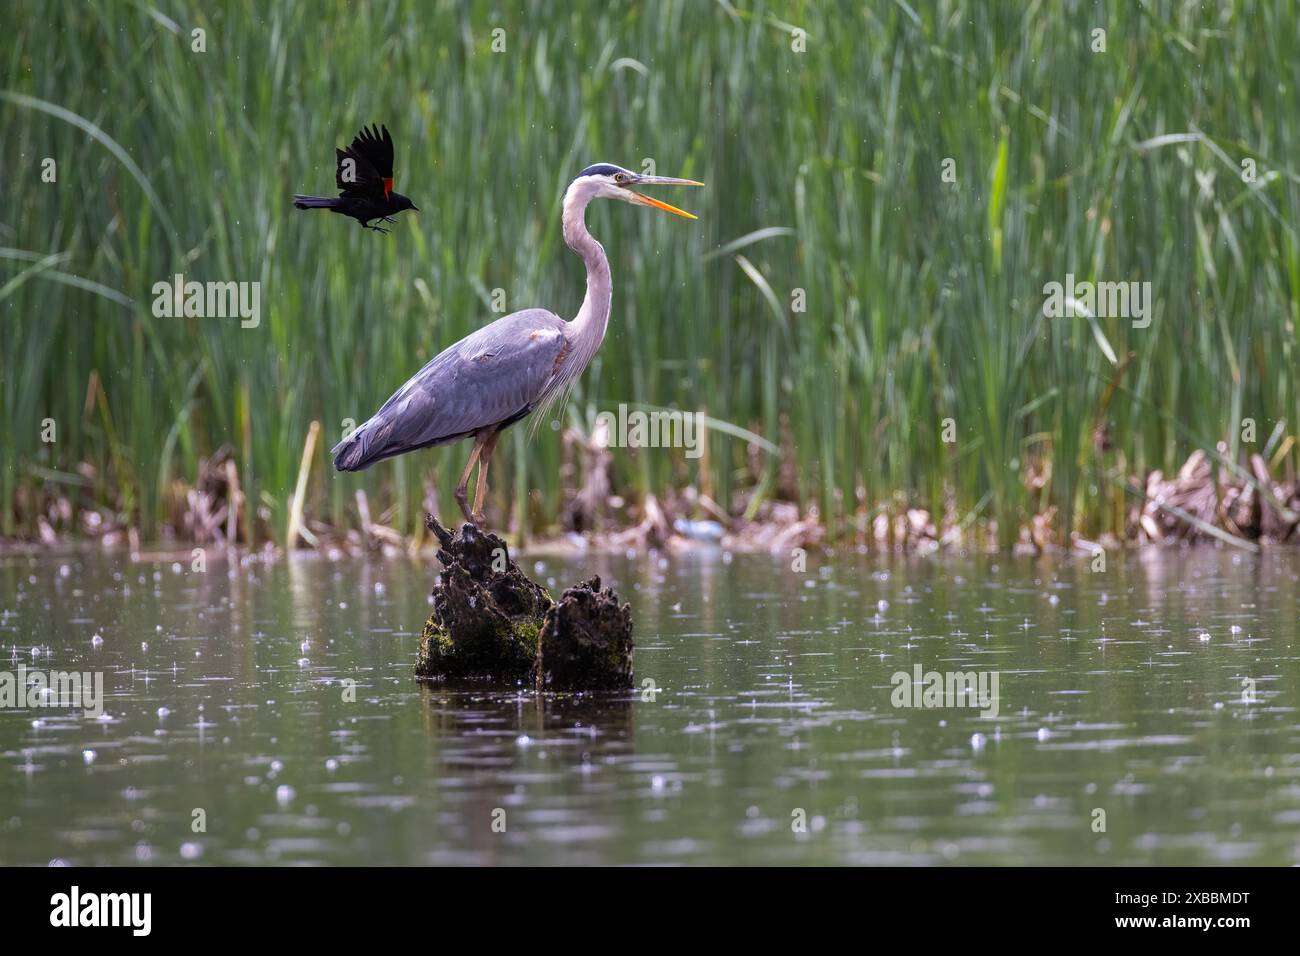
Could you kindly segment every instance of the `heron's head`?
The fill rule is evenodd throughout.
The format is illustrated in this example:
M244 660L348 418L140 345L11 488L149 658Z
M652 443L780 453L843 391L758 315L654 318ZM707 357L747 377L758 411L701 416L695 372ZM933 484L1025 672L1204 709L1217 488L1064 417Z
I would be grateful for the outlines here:
M694 215L676 207L635 191L637 187L659 185L702 186L703 183L687 179L639 174L612 164L602 163L589 166L580 172L569 189L591 198L601 198L616 199L635 204L648 206L691 219L697 219Z

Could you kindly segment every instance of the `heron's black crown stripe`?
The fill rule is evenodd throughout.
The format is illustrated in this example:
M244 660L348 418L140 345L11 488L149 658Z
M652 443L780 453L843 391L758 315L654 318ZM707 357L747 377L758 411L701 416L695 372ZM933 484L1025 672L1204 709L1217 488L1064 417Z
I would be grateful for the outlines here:
M591 165L579 172L579 178L594 175L611 176L621 172L628 172L627 170L612 164L603 163Z

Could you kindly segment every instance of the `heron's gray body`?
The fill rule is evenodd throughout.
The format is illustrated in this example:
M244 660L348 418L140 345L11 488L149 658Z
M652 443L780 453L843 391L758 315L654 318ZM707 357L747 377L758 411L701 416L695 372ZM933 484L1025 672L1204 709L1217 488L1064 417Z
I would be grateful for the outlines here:
M445 349L408 380L374 415L334 449L336 468L345 471L363 470L372 464L410 451L458 441L485 429L499 430L526 416L564 380L562 370L572 351L564 320L546 309L527 309L504 316Z

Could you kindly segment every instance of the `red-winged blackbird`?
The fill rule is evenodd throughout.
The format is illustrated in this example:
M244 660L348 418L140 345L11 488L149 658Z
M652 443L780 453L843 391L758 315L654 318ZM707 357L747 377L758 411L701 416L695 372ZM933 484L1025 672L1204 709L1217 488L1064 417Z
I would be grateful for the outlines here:
M363 128L347 149L336 149L336 184L340 191L339 198L330 198L294 195L294 206L299 209L326 209L355 219L364 227L383 233L388 231L370 223L375 219L395 223L393 215L406 209L420 211L409 198L393 191L393 142L387 127L383 125L382 132L374 127Z

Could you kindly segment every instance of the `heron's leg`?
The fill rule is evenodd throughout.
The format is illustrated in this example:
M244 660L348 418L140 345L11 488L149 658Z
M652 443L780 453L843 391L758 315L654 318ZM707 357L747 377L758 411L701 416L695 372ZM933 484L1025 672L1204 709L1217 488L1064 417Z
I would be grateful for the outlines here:
M474 521L470 510L467 497L467 489L470 475L479 457L486 439L485 433L480 433L475 435L474 445L468 462L462 474L454 495L467 521Z
M487 485L487 477L491 458L500 435L499 431L494 431L485 441L480 457L474 508L471 518L476 524L481 524L485 518L483 508Z

